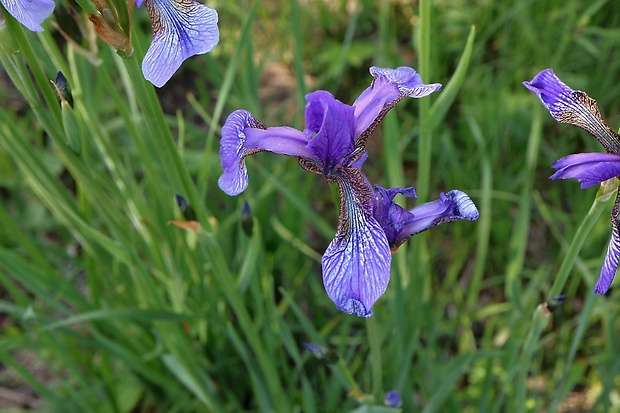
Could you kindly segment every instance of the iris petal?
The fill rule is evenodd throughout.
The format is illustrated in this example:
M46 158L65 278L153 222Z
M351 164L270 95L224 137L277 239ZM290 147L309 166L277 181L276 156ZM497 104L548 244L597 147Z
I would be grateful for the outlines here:
M341 194L340 217L337 234L323 255L322 264L324 285L328 295L340 310L361 317L370 317L372 313L372 306L385 291L389 282L391 255L385 233L372 214L371 189L365 182L360 170L353 168L340 168L335 177Z
M248 184L248 177L245 162L246 157L261 151L268 151L289 156L304 157L312 157L311 152L307 149L308 137L298 130L288 127L276 127L268 128L257 119L248 111L238 110L230 114L222 128L222 137L220 143L220 161L224 171L218 182L221 189L229 195L236 195L244 191Z
M370 72L373 77L378 78L383 77L388 79L390 83L396 84L399 90L402 95L417 98L427 96L441 88L442 85L438 83L430 84L424 84L419 74L412 68L402 66L395 69L374 67L374 66L370 68Z
M445 194L441 193L439 199L418 206L408 211L402 209L399 211L394 206L387 222L381 222L383 227L390 225L399 231L393 234L388 239L393 252L408 239L412 236L441 224L458 220L468 220L472 221L478 219L479 213L475 205L466 193L458 190L452 190Z
M289 127L272 127L264 129L245 129L246 138L245 147L249 149L258 149L268 151L279 154L291 156L312 157L312 154L307 147L309 138L299 130Z
M584 92L572 89L562 82L554 73L552 69L546 69L537 74L530 82L523 82L524 86L537 95L543 104L554 118L561 123L567 123L582 128L594 136L609 152L620 153L620 135L607 125L599 111L597 103Z
M620 175L620 155L605 153L582 153L566 156L552 163L552 167L558 170L549 179L563 179L576 178L581 184L581 188L586 188Z
M162 87L172 76L184 60L194 55L207 53L215 47L219 40L219 31L217 26L218 16L215 10L193 0L146 0L146 4L152 23L153 41L145 56L142 66L144 77L158 87Z
M371 67L369 72L375 78L370 86L360 94L354 103L356 122L355 137L364 140L363 145L368 137L389 110L405 97L420 98L428 95L440 89L442 84L425 84L414 69L407 67L400 67L395 69Z
M594 288L594 293L599 294L605 294L613 281L619 264L620 256L620 197L617 196L611 215L612 229L611 239L608 248L603 266L596 284Z
M375 184L375 191L373 199L373 214L385 232L391 249L396 250L400 244L395 246L396 241L405 223L414 218L409 211L392 201L397 194L417 199L414 187L404 188L399 187L387 189Z
M323 165L325 175L329 175L332 169L337 165L350 166L343 161L343 157L350 154L354 148L353 136L355 123L354 118L354 108L335 99L332 94L326 91L318 91L307 95L306 120L308 130L317 134L308 142L308 149L313 153L313 157Z
M52 14L55 7L55 4L53 0L1 0L0 2L15 19L30 30L38 32L43 31L41 23Z
M245 143L246 139L245 128L258 128L263 129L267 128L249 112L242 110L237 110L230 114L222 128L221 132L222 136L220 143L220 159L223 172L218 181L219 186L226 194L234 196L242 192L247 188L248 180L247 170L244 158L259 151L246 148Z

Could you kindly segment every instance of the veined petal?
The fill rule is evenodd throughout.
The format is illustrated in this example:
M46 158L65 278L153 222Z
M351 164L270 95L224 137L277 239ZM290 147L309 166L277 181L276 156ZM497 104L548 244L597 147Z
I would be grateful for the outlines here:
M558 122L571 124L585 130L597 138L607 151L620 154L620 135L607 125L599 111L597 103L584 92L571 89L556 76L552 69L546 69L537 74L530 82L523 82L524 86L537 95L545 107Z
M361 317L371 317L372 307L376 300L384 293L389 281L390 275L391 254L384 231L372 215L371 189L365 182L360 170L353 168L339 168L334 177L339 187L341 197L339 226L335 237L328 247L322 258L323 280L328 295L340 310Z
M171 77L184 60L194 55L207 53L215 47L219 40L219 31L217 26L218 16L215 10L193 0L146 0L145 3L151 18L153 35L153 41L144 58L142 66L144 77L158 87L162 87Z
M307 131L317 133L308 144L308 148L312 153L314 158L323 165L323 173L328 176L336 165L343 165L343 158L354 150L353 134L355 125L354 121L353 108L335 99L333 95L326 91L319 90L305 96L308 102L305 113Z
M248 180L247 169L245 163L245 157L260 151L259 149L249 149L245 146L246 138L245 130L249 128L265 129L266 127L248 111L242 110L238 110L231 113L222 127L220 145L220 161L224 172L220 177L218 181L219 186L226 194L234 196L242 192L247 188Z
M55 4L53 0L1 0L0 2L15 19L30 30L38 32L43 31L41 24L52 14L55 7Z
M602 269L594 289L594 294L605 294L613 281L619 264L620 254L620 197L617 196L611 215L612 227L611 238Z
M407 96L415 98L420 98L429 95L441 88L442 85L438 83L430 84L425 84L422 80L420 75L412 68L402 66L395 69L374 67L374 66L370 68L370 72L373 77L377 79L384 77L388 79L390 83L396 84L398 87L400 92L403 96Z
M364 133L369 135L389 110L404 97L420 98L428 95L441 88L441 84L425 84L414 69L407 67L400 67L395 69L371 67L370 72L374 79L371 85L358 97L354 103L356 123L355 132L355 138L359 137Z
M247 169L245 165L245 157L261 151L268 151L295 157L312 158L312 153L306 148L309 138L300 131L289 127L276 127L268 128L257 119L248 111L238 110L230 114L222 128L222 138L220 142L220 161L224 171L218 182L221 189L229 195L236 195L244 191L248 185Z
M581 188L586 188L620 175L620 155L608 153L582 153L566 156L552 163L552 167L558 170L549 179L563 179L576 178L581 184Z
M473 221L478 219L479 213L475 205L468 195L461 191L457 190L452 190L445 194L441 193L439 199L418 206L408 211L409 214L400 213L402 220L400 224L394 224L396 228L401 227L396 236L389 240L392 251L394 251L408 239L412 236L441 224L458 220L468 220ZM399 215L394 214L392 219L396 219Z

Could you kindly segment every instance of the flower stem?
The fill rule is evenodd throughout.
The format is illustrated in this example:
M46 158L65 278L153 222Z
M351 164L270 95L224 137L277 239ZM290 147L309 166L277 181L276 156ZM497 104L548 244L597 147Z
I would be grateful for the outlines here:
M606 201L601 201L597 196L583 221L581 223L568 249L552 286L548 294L548 300L558 295L562 292L573 267L576 259L588 235L591 231L605 207Z
M419 100L420 133L418 147L418 177L416 190L418 198L418 202L427 202L429 193L431 154L431 145L432 135L429 126L428 117L430 109L430 102L427 98ZM419 58L418 67L421 75L423 79L431 79L431 69L430 54L431 0L420 0L419 6L420 22L418 31L417 46Z

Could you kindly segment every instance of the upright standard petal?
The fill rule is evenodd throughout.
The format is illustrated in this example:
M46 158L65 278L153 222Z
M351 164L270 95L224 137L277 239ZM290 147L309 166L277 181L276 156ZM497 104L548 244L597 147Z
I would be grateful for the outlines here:
M43 31L42 24L44 20L48 18L53 12L55 5L54 0L0 0L0 2L15 19L30 30L38 32Z
M370 317L372 313L372 306L385 291L389 282L390 274L391 255L386 236L383 230L372 214L372 198L371 188L366 184L360 170L355 168L340 168L334 177L339 188L341 197L339 226L335 237L328 247L322 258L323 280L328 295L340 310L361 317Z
M576 178L581 184L581 188L587 188L589 187L620 175L620 155L608 153L580 153L564 157L552 163L552 167L558 170L549 179L563 179Z
M620 135L608 126L600 113L596 101L583 92L571 89L556 76L552 69L545 69L538 74L529 82L523 82L524 86L537 95L550 114L560 123L567 123L582 128L594 136L609 152L620 153Z
M463 191L453 190L446 194L441 193L440 198L434 201L423 204L410 210L406 210L393 202L394 196L399 193L411 197L406 191L413 188L395 188L387 190L377 185L375 185L374 214L386 234L391 250L396 251L407 239L416 234L441 224L457 220L477 220L479 215L478 211L473 202Z
M336 100L332 94L326 91L320 90L306 95L308 103L305 110L307 133L317 133L308 143L308 149L312 152L313 156L322 166L324 175L330 175L332 170L338 165L350 166L343 158L354 150L354 141L353 134L355 125L353 111L353 107Z
M219 41L218 16L215 10L193 0L144 0L152 21L153 41L145 56L142 66L144 77L158 87L162 87L172 76L184 60L194 55L207 53L212 50Z
M599 278L596 283L594 289L594 294L605 294L612 283L619 265L620 255L620 197L617 195L615 203L611 213L612 231L611 238L606 255L603 266L600 273Z
M414 69L407 67L400 67L395 69L371 67L370 72L374 79L371 85L361 93L354 103L356 122L355 135L356 139L363 134L367 137L376 127L388 111L402 99L407 96L415 98L420 98L428 95L440 89L442 84L425 84Z

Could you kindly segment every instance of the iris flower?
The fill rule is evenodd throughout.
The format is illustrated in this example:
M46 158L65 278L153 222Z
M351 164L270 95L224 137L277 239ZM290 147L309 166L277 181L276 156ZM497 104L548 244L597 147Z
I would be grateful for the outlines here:
M366 157L365 146L370 135L390 109L405 97L422 98L440 89L441 84L425 84L413 69L406 67L391 69L371 67L370 72L374 79L372 83L357 99L352 106L339 102L331 93L321 90L308 94L305 112L306 128L302 131L286 126L268 128L249 112L238 110L229 115L222 129L220 156L223 173L218 182L221 189L229 195L236 195L246 190L248 179L245 158L258 152L265 151L296 157L301 167L310 172L324 176L327 182L337 184L340 195L340 212L337 233L322 257L323 282L329 297L341 311L363 317L372 316L372 305L385 292L390 276L391 251L412 235L445 221L456 219L460 214L459 206L468 205L467 212L471 214L473 205L466 195L452 194L408 212L392 202L396 193L414 196L413 188L385 190L378 186L375 193L360 168Z
M561 81L551 69L546 69L537 74L530 82L524 82L525 87L536 94L555 120L561 123L566 123L580 127L595 137L603 146L607 153L582 153L569 155L552 163L553 167L557 170L550 178L555 179L576 178L581 184L581 188L586 188L603 182L620 175L620 135L608 126L600 113L597 103L584 92L572 89ZM620 197L617 196L611 214L611 221L612 225L611 238L603 265L597 282L594 288L594 294L605 294L609 288L615 276L620 257Z
M20 23L30 30L39 32L44 30L41 25L43 21L51 15L55 6L54 0L0 0L0 4Z
M215 10L194 0L135 0L138 8L144 3L151 17L153 40L143 60L142 67L145 78L158 87L162 87L174 74L184 60L192 56L209 52L216 46L219 40L219 31L217 26L218 16Z

